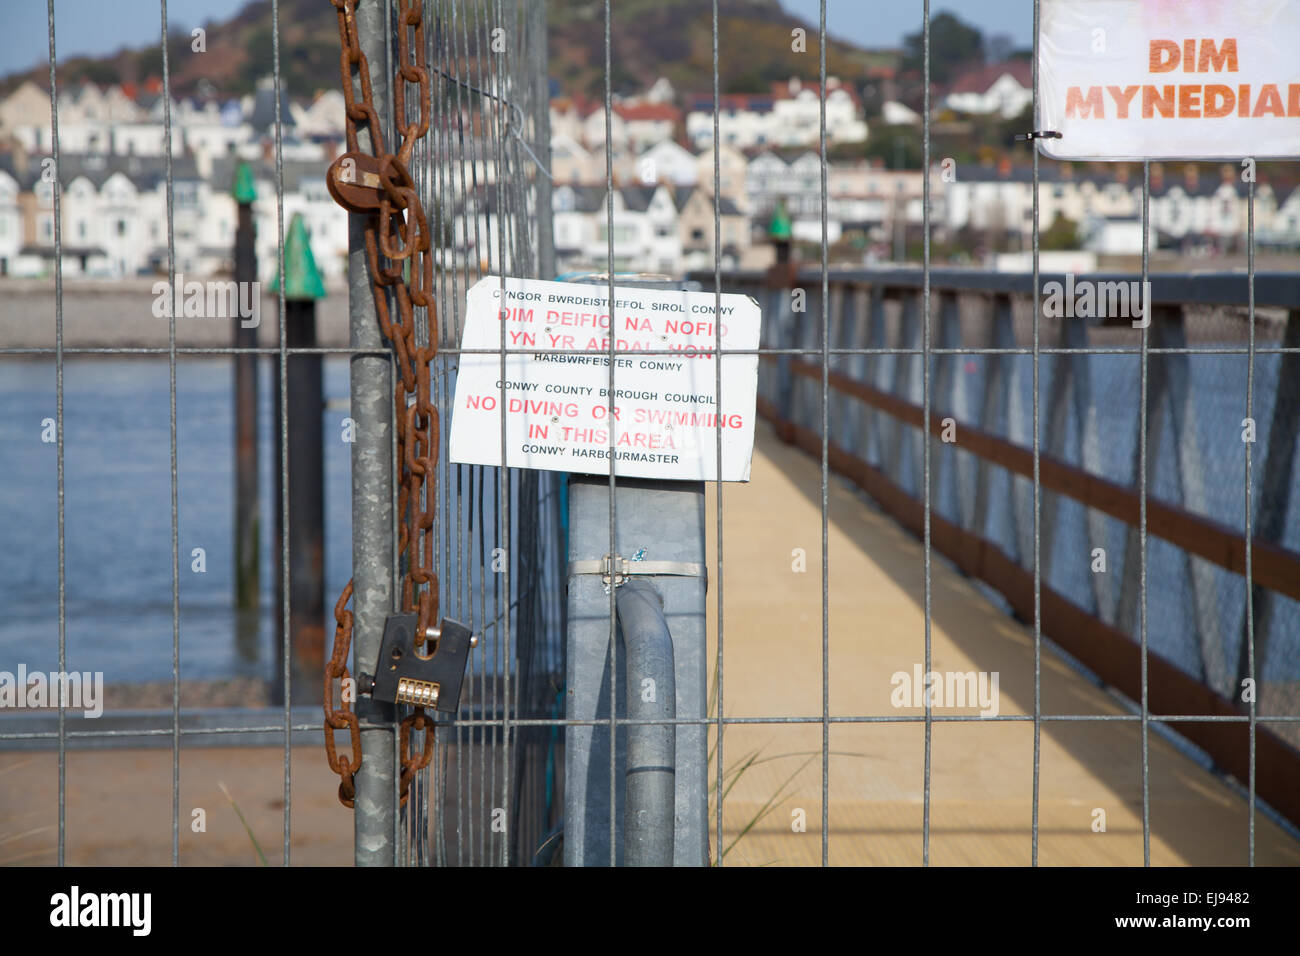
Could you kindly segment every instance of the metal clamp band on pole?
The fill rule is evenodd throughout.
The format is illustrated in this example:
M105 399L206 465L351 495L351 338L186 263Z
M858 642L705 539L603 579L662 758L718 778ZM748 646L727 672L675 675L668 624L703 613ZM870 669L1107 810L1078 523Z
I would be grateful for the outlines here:
M1021 134L1016 134L1015 141L1022 142L1028 141L1031 142L1037 139L1059 139L1063 138L1063 134L1059 131L1049 130L1036 130Z
M651 561L631 560L620 555L606 555L600 560L581 560L569 562L568 575L600 574L605 585L621 586L632 575L649 576L667 575L672 576L702 577L707 583L707 566L702 563L674 561Z

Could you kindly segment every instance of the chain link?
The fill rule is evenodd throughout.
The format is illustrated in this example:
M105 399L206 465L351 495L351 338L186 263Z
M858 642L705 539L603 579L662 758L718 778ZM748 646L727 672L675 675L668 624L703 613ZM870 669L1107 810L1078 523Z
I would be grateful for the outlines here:
M331 165L327 178L335 199L351 212L367 216L363 236L380 329L394 349L399 377L393 394L397 437L399 552L405 558L401 608L417 614L416 645L421 648L438 615L438 581L433 562L434 482L440 438L440 421L431 397L430 364L437 352L437 318L432 296L432 262L428 222L409 169L415 144L428 133L431 97L420 0L397 0L398 52L392 87L400 144L396 153L387 152L372 94L368 62L361 49L356 20L357 0L330 0L337 11L341 48L340 73L345 104L347 152ZM354 585L349 581L335 606L336 630L333 651L324 671L325 746L330 768L340 776L339 799L347 807L355 806L355 775L362 761L358 720L346 692L334 706L334 682L349 680L348 661L354 620L349 607ZM415 774L429 765L433 751L432 722L418 706L400 724L400 798L404 806ZM416 343L415 307L428 309L428 345ZM333 730L346 728L350 732L351 754L337 754ZM407 86L416 88L418 120L408 120ZM417 755L410 752L411 731L425 731L424 747ZM372 181L353 187L357 169L377 170ZM372 147L370 155L360 151L358 127L367 129ZM357 100L353 72L359 73L361 97Z

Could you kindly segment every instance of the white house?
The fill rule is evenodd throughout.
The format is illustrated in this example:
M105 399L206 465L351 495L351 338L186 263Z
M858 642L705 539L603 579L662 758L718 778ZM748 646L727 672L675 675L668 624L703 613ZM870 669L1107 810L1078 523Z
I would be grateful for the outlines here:
M311 104L295 117L296 125L299 134L308 138L313 137L342 136L345 131L345 102L342 94L337 88L331 88L318 94Z
M1009 119L1017 116L1032 103L1032 64L1023 60L1014 60L990 65L968 71L957 77L943 102L947 108L958 112L981 115L996 115Z
M746 193L751 214L760 217L770 216L780 200L792 218L821 216L821 159L819 154L809 151L799 155L789 162L776 153L768 152L760 154L749 162L746 177Z
M945 195L942 215L938 219L946 229L952 232L968 229L1001 234L1009 232L1020 234L1032 229L1032 191L1030 171L1023 167L1013 167L1008 161L995 166L962 166L955 181L944 183L941 175L932 175L931 184L943 183ZM1040 208L1040 220L1046 226L1055 217L1050 211Z
M0 169L0 277L11 274L16 259L23 245L23 219L19 201L20 185L18 180L6 171Z
M821 92L818 86L793 78L786 82L773 84L771 93L723 95L718 104L718 132L721 143L741 149L769 146L808 146L818 142L820 134ZM834 77L828 77L826 87L826 124L828 141L835 143L865 142L868 137L868 126L862 118L862 107L855 93ZM697 96L687 105L686 136L698 149L710 146L713 140L714 104L712 96Z
M557 260L557 271L563 273L587 266L586 256L595 243L597 214L604 214L605 187L591 185L557 184L552 193L554 243Z
M1182 180L1165 177L1163 169L1158 176L1153 168L1151 203L1151 222L1154 227L1175 240L1198 238L1216 241L1234 240L1246 234L1248 216L1247 185L1237 177L1218 179L1198 175L1196 166L1190 166ZM1271 185L1257 182L1255 191L1256 213L1259 220L1266 223L1274 219L1275 201Z
M635 157L629 181L642 185L652 185L665 182L677 187L687 187L697 185L699 172L695 155L672 140L663 140L650 147ZM712 169L708 175L712 181Z
M922 116L904 104L893 100L882 103L882 122L887 125L919 125L922 120Z
M1143 227L1139 216L1127 216L1112 218L1087 218L1079 225L1079 232L1084 250L1102 255L1142 255ZM1156 235L1152 230L1148 238L1148 248L1153 251L1156 246Z
M326 281L342 279L346 274L348 242L348 213L330 197L321 165L310 161L291 161L287 159L282 163L284 179L283 219L286 232L294 214L302 215L317 267ZM278 272L278 242L274 161L254 164L257 198L253 207L256 230L259 278L268 283ZM215 194L229 196L229 183L233 181L233 162L227 161L226 171L214 175L214 181L223 185ZM230 200L227 209L232 222L238 210Z
M1300 246L1300 188L1295 188L1289 195L1285 201L1279 204L1270 224L1263 229L1256 229L1259 240L1273 244L1288 247Z
M769 141L780 146L801 146L817 142L820 134L821 102L821 88L814 84L805 84L793 77L779 92L773 103ZM862 143L868 139L868 127L863 119L861 105L856 95L835 77L828 77L825 103L827 138L830 143Z
M681 120L681 113L670 104L646 102L632 105L622 104L614 105L614 112L624 131L624 143L632 152L640 152L657 143L671 141ZM597 141L604 143L603 130Z
M682 241L673 191L665 185L616 188L613 197L613 262L615 270L680 274L682 262ZM604 187L564 185L556 188L552 193L557 261L559 271L605 270L609 264L610 246L606 193Z
M769 145L772 123L773 96L766 94L725 94L720 97L717 110L718 133L721 143L739 149L747 149ZM687 139L698 149L710 147L713 142L714 100L710 97L695 97L688 105L685 121Z
M598 147L603 147L606 141L606 116L603 106L585 115L582 121L582 142L593 151ZM619 110L615 109L610 119L610 142L614 151L620 155L628 148L628 131Z

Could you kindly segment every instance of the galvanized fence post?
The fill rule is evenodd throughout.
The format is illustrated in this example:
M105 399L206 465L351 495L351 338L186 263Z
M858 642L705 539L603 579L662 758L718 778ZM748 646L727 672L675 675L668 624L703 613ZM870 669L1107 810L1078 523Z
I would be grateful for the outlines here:
M351 450L352 482L352 553L354 589L353 674L373 669L382 639L385 618L393 611L394 549L392 387L390 359L382 354L353 354L350 363L350 415L356 428ZM394 826L394 708L358 694L355 707L361 722L362 764L355 778L355 861L357 865L393 865L395 861ZM365 217L349 213L349 251L348 270L350 345L354 350L384 350L371 287L364 242ZM390 84L382 66L386 50L384 5L368 2L359 5L356 12L359 41L369 63L374 102L381 115L386 115ZM357 131L360 149L370 151L369 133L363 128Z

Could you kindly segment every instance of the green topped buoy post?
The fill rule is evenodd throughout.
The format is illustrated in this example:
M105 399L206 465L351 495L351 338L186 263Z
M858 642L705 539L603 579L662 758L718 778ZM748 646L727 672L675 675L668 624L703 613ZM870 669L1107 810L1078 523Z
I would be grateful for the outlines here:
M789 289L795 285L798 267L793 254L793 233L791 219L782 200L777 200L767 231L767 241L773 245L775 253L774 261L766 276L766 284L771 288Z
M769 239L774 244L776 255L776 264L782 265L790 261L792 245L792 224L783 202L778 199L768 230Z
M311 251L308 232L300 214L295 214L288 227L283 251L284 261L285 339L275 362L275 446L276 530L274 556L278 602L275 629L278 667L273 685L276 703L283 704L284 630L283 507L287 489L289 558L288 595L291 654L290 685L293 704L321 704L325 644L323 398L322 354L292 354L292 350L316 348L316 300L327 294ZM286 389L287 407L283 422L281 414L281 381ZM272 291L279 293L279 275L272 281Z
M236 315L233 326L234 366L234 438L235 450L234 537L236 632L236 646L241 659L256 659L259 627L260 581L260 499L259 495L258 374L258 323ZM242 161L236 170L232 191L238 210L233 255L235 280L238 286L237 302L255 302L254 309L260 310L252 203L257 195L251 165Z
M795 327L800 317L791 312L792 292L798 281L798 263L794 260L792 222L783 201L778 199L768 226L768 241L774 246L775 258L765 277L769 297L777 300L775 315L789 317L779 325L777 345L782 348L792 348L797 341ZM791 357L787 352L777 356L778 388L781 408L788 408L793 385ZM777 436L787 443L794 441L794 431L790 423L782 421L776 425Z

